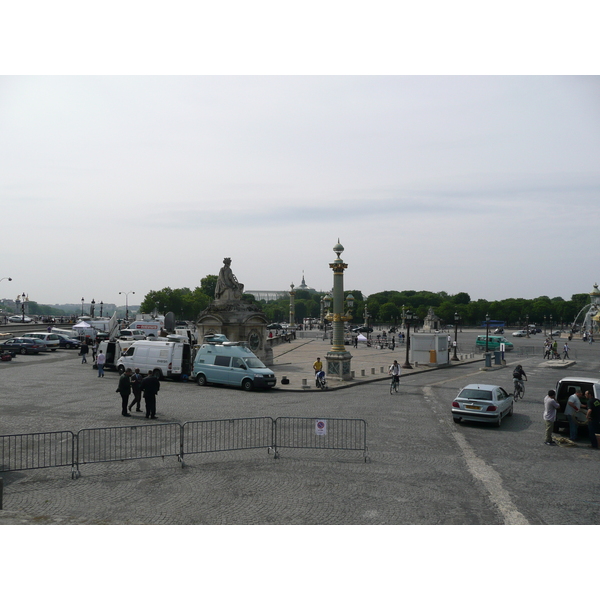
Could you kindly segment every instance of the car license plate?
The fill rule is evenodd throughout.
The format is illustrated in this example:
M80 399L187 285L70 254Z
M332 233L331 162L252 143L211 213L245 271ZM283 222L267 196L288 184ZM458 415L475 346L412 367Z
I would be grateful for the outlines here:
M467 409L476 410L480 410L481 408L480 406L470 405L466 405L465 408Z

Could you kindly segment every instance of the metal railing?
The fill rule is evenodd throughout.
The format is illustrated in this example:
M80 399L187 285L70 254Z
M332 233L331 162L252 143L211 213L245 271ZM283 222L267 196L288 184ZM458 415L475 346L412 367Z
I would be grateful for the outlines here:
M183 455L200 453L267 448L269 451L273 446L273 434L274 422L271 417L248 418L185 422L182 427L182 441L180 457L183 461Z
M4 435L0 436L0 471L17 471L44 468L68 466L73 467L75 462L75 435L70 431L57 431L55 432L47 432L20 434Z
M104 462L119 461L174 456L179 456L181 447L181 425L177 423L163 423L139 426L125 426L105 428L83 429L77 433L77 445L76 465Z
M280 417L275 420L275 438L274 442L275 458L279 457L279 449L284 448L307 449L321 449L362 451L366 463L367 459L366 422L360 419L327 419L296 417Z
M41 468L71 466L73 479L79 477L79 466L86 464L176 456L182 464L185 455L193 454L266 448L277 459L281 448L362 451L366 463L367 459L366 421L359 419L327 419L296 417L255 417L248 418L170 423L82 429L76 434L66 431L5 435L0 436L0 472L16 471Z

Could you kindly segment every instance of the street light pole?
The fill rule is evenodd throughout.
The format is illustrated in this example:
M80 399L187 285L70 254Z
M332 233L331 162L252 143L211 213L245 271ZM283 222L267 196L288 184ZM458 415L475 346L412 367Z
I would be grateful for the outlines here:
M135 294L135 292L133 291L125 292L121 292L120 290L119 295L124 294L126 297L126 321L129 321L128 312L128 295L131 294Z
M454 331L455 334L454 339L454 354L452 359L453 361L457 361L459 360L457 356L457 341L458 323L460 319L458 313L455 313L454 318L454 326L455 324Z
M404 319L406 327L407 332L406 347L406 358L405 362L402 366L402 368L409 369L413 369L409 361L410 337L410 323L412 319L413 315L410 311L405 311L404 315Z
M81 312L82 318L83 320L84 310L84 297L81 298L82 305Z
M486 345L485 349L486 355L489 351L489 314L486 314Z
M529 316L530 315L526 314L526 337L528 338L530 337L529 328Z

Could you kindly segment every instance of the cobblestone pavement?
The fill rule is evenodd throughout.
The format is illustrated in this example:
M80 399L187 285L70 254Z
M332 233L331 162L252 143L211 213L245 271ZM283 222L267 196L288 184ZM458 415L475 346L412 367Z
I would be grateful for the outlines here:
M513 418L504 421L500 430L477 424L453 425L448 404L462 385L476 381L496 382L510 389L513 357L507 356L508 368L495 367L483 372L481 359L465 360L440 370L424 367L403 373L400 395L390 396L387 368L395 357L403 364L404 350L351 349L355 371L366 370L351 386L333 386L326 392L300 393L303 378L312 384L312 362L330 348L324 341L302 339L274 348L276 376L288 375L291 385L265 392L249 393L217 386L200 387L193 383L163 381L158 399L158 423L265 416L287 416L362 419L368 421L368 463L357 451L283 449L278 461L264 449L187 456L184 469L175 457L82 465L80 479L70 479L70 467L4 473L4 510L0 512L0 524L414 524L600 523L598 492L599 456L583 443L572 449L545 447L542 442L541 401L543 395L564 373L597 374L599 361L595 348L581 347L577 363L553 364L567 371L549 369L539 356L520 360L531 374L525 401L518 404ZM2 381L0 435L114 426L148 425L138 412L127 420L120 415L120 398L115 392L118 375L109 371L102 379L71 350L53 354L21 357L0 366Z

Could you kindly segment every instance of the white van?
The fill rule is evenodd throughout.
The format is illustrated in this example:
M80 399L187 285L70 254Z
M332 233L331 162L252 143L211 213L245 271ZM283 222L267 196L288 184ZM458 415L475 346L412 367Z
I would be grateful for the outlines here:
M191 349L189 343L183 343L181 336L169 336L164 340L137 340L132 343L124 354L117 361L117 371L122 374L128 368L134 369L139 368L142 373L146 374L151 371L160 379L167 377L178 380L182 376L189 376L192 370Z
M209 383L214 383L238 386L247 391L257 388L271 389L276 385L276 375L264 365L260 359L246 347L241 345L237 342L224 341L215 339L219 343L206 343L200 346L196 354L194 361L192 376L201 387ZM224 338L224 336L214 336L214 338Z
M99 343L98 352L102 351L106 358L105 369L117 370L117 364L118 360L134 342L134 338L129 340L123 340L103 341ZM97 370L97 365L94 363L93 368Z
M146 337L159 337L164 324L158 320L151 321L141 320L137 320L129 325L128 329L134 331L142 332Z

